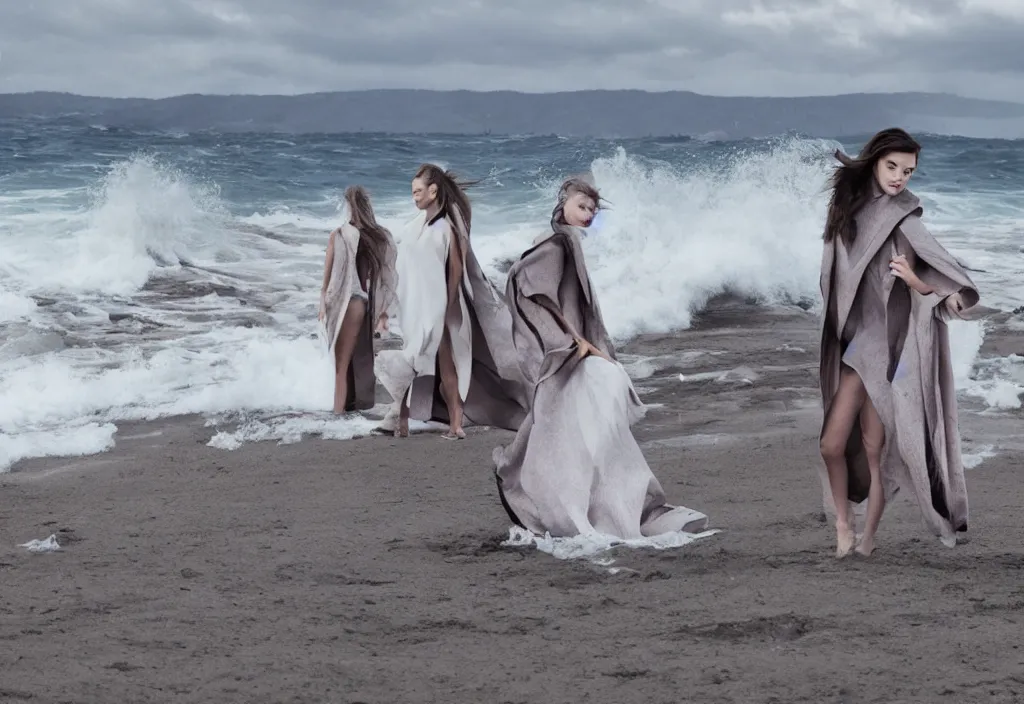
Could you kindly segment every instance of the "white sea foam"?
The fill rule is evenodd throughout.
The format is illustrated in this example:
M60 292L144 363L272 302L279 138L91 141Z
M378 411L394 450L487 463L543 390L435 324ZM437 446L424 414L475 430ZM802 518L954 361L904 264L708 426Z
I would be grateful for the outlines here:
M1021 409L1024 396L1024 356L1014 354L1006 357L988 359L978 364L977 373L965 387L965 394L982 400L989 409L1012 410Z
M36 309L36 303L30 298L11 292L0 289L0 324L9 323L19 320L27 319Z
M969 449L965 447L962 456L962 462L965 469L973 469L981 465L988 459L997 456L998 453L993 445L985 445Z
M55 456L66 457L90 455L106 451L114 446L113 437L117 427L110 423L98 423L90 422L75 427L50 429L39 431L0 434L0 471L23 459L39 457Z

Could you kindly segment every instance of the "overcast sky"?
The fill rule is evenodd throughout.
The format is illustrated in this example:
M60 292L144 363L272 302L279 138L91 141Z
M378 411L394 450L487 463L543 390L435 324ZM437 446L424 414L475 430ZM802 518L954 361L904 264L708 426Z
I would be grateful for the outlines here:
M51 90L91 95L157 97L187 93L292 93L370 88L507 89L535 92L597 88L678 89L718 95L800 95L909 90L949 92L967 96L1024 101L1024 0L581 0L154 0L0 0L0 92Z

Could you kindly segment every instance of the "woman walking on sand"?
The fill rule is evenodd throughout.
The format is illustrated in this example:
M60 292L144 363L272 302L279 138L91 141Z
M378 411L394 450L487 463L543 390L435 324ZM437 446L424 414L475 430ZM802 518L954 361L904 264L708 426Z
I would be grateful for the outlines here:
M507 293L513 320L513 341L530 388L530 410L511 445L494 450L499 495L512 521L535 534L565 537L596 532L627 539L680 531L699 532L706 529L709 518L700 512L667 504L664 492L647 464L629 426L641 417L642 405L625 370L617 362L586 267L580 241L582 229L590 225L601 201L597 190L583 179L569 179L562 184L551 220L551 232L539 238L509 271Z
M921 202L905 186L917 167L921 146L902 129L886 129L872 137L855 160L837 151L840 166L835 170L825 229L820 285L825 306L820 347L820 382L824 413L819 445L825 466L821 471L826 509L835 512L838 558L853 551L870 556L886 502L902 487L916 498L929 527L949 546L956 544L956 533L967 530L968 506L958 427L956 401L946 320L967 316L980 297L965 268L938 243L921 222ZM857 545L850 504L867 502L863 535Z
M403 349L380 353L376 368L383 384L396 401L383 427L406 437L409 419L446 422L450 429L442 436L448 439L465 438L464 421L515 430L525 415L522 379L511 343L511 321L507 306L478 263L470 242L471 204L461 185L453 175L432 164L423 164L412 181L412 197L421 214L400 243L399 264L401 274L398 291Z
M395 244L389 231L377 223L368 195L361 186L351 186L344 193L348 220L331 233L327 248L318 318L325 326L330 353L335 365L334 413L373 408L375 399L376 379L374 375L373 351L373 333L387 328L388 310L396 298L397 281Z

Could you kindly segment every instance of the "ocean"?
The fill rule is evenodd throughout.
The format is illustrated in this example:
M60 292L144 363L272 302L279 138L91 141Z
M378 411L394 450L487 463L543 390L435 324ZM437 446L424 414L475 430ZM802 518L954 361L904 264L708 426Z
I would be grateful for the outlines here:
M586 256L610 331L620 341L641 334L686 330L711 298L726 291L753 297L769 305L819 307L818 278L827 181L836 147L855 152L867 136L818 141L789 135L758 141L708 142L680 138L611 140L534 137L146 133L79 125L67 120L0 120L0 472L26 457L96 454L112 447L118 423L194 413L235 429L217 433L210 443L227 451L251 440L295 441L308 434L344 439L365 432L369 420L331 416L333 369L316 335L316 311L328 232L339 224L342 191L353 183L368 187L380 220L398 234L415 215L409 182L420 162L433 161L480 182L472 188L474 247L480 260L500 284L504 262L517 256L547 225L556 188L563 176L590 170L609 205L585 241ZM925 149L910 188L924 200L926 222L946 247L970 266L985 304L1010 312L1024 305L1024 142L919 135ZM1024 352L988 357L978 354L993 322L951 324L953 354L959 392L989 414L1019 410L1024 389ZM999 325L1024 327L1018 315Z

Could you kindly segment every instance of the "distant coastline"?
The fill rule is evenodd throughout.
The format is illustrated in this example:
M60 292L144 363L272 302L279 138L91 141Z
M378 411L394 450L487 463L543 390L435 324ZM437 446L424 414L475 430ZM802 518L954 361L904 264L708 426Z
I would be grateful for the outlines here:
M991 138L1024 139L1024 104L966 98L947 94L925 93L857 94L803 97L718 97L686 92L650 92L623 90L544 93L402 90L366 90L292 95L184 95L160 99L91 97L56 92L0 93L0 119L58 118L115 128L193 132L207 130L226 132L448 134L481 135L550 135L616 138L692 136L698 138L731 139L758 138L793 132L816 138L867 134L885 126L898 125L917 132Z

